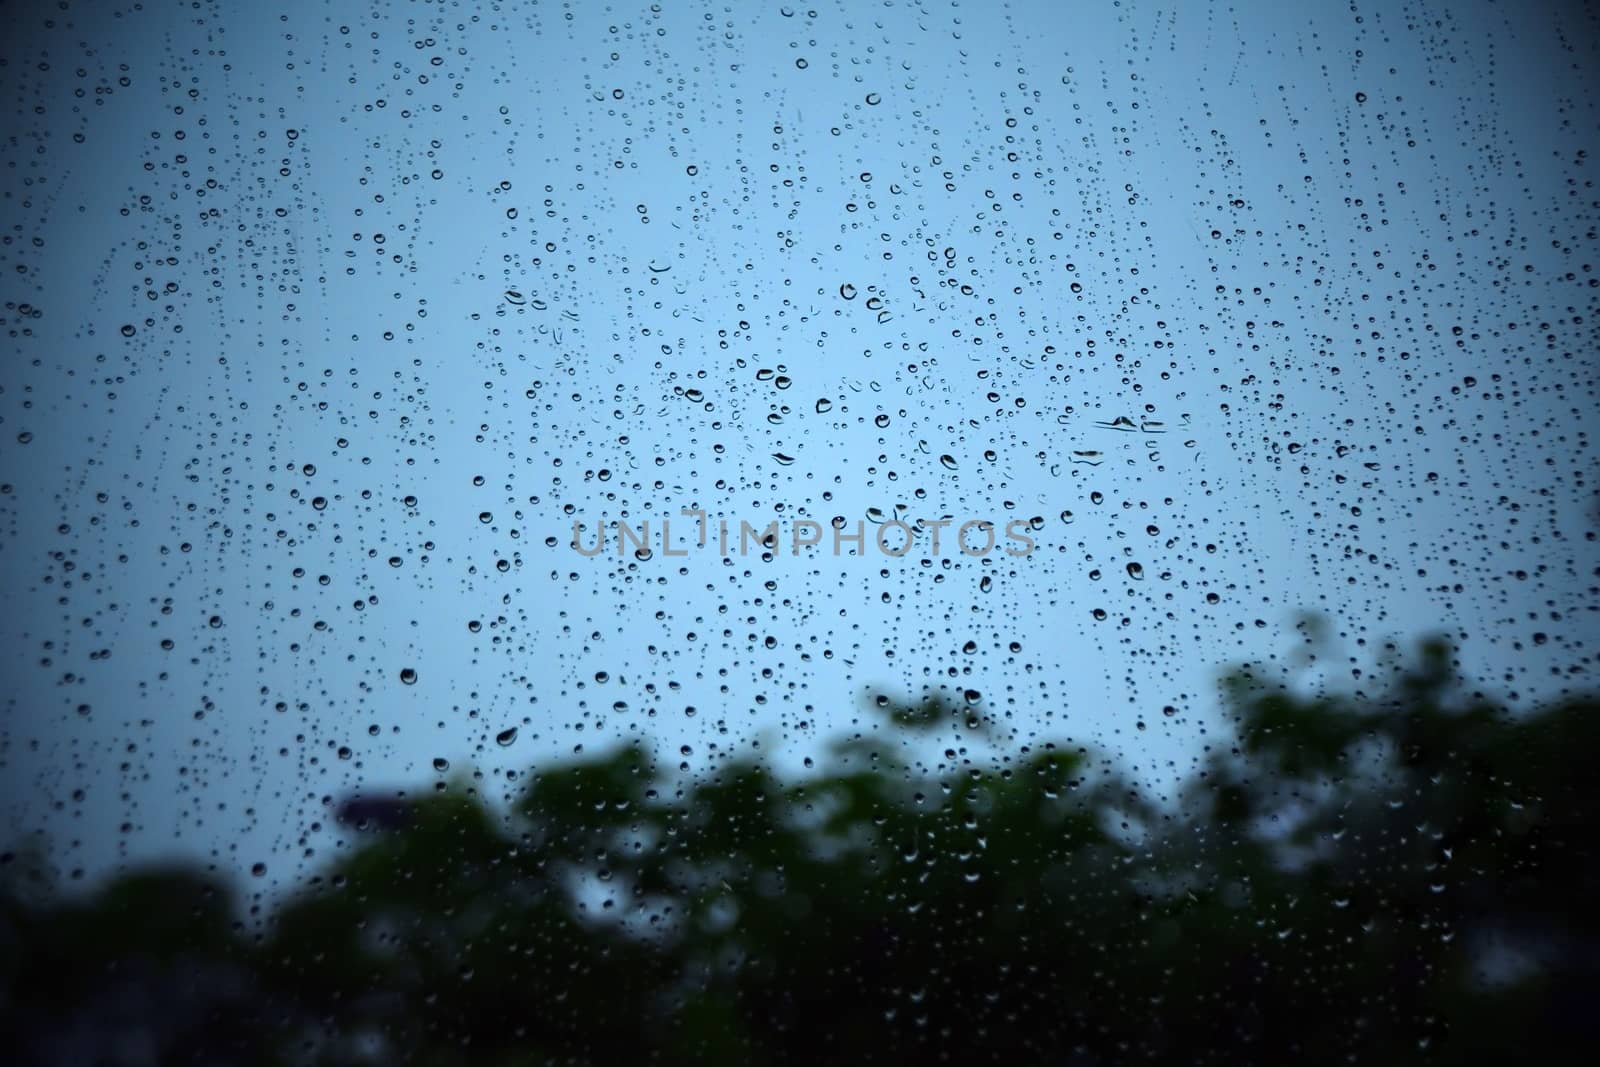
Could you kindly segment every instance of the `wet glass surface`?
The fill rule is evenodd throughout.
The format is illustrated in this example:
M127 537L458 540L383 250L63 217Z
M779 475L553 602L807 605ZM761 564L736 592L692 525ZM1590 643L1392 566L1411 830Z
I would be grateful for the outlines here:
M1516 1051L1519 1027L1592 1039L1592 812L1582 760L1592 748L1596 581L1594 14L1580 5L774 4L162 4L22 5L6 15L0 235L0 550L7 983L0 1029L32 1062L777 1062L1461 1060Z

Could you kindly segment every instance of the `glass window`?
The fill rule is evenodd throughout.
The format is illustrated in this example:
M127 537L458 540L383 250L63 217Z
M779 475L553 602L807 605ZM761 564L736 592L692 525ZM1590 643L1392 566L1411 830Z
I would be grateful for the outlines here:
M0 302L0 646L3 650L0 1032L28 1063L1161 1062L1451 1062L1521 1053L1525 1033L1593 1041L1595 652L1595 64L1595 13L1579 6L865 2L362 4L21 5L0 48Z

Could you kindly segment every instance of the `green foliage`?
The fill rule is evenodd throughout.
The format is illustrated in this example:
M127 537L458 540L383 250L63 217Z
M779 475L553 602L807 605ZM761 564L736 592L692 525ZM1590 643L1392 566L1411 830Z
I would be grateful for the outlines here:
M1600 727L1594 699L1573 699L1524 717L1458 694L1447 647L1431 645L1378 696L1297 695L1286 681L1237 672L1228 683L1237 730L1170 809L1141 797L1078 750L1037 744L980 766L951 759L930 772L899 764L860 740L839 747L837 771L786 784L755 762L736 763L680 783L637 747L532 774L514 809L498 815L461 786L414 799L405 825L365 836L249 938L232 924L230 897L209 878L177 870L127 876L82 902L14 889L5 894L6 990L1 1021L9 1046L46 1055L65 1028L87 1024L84 988L128 968L176 968L211 995L157 1028L165 1060L252 1063L555 1063L1181 1062L1469 1062L1515 1055L1528 1032L1594 1041L1596 814L1588 767ZM883 709L889 722L923 732L960 711L931 702Z

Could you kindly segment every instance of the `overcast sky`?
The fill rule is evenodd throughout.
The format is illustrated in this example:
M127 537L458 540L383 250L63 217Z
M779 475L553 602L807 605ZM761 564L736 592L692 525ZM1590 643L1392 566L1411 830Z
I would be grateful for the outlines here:
M875 727L864 694L967 693L1004 748L1049 738L1093 745L1159 792L1184 777L1216 723L1216 677L1229 662L1290 657L1303 611L1325 614L1335 641L1304 683L1364 687L1382 641L1448 632L1477 686L1527 701L1588 684L1593 666L1593 146L1593 15L1552 5L1073 5L1041 3L620 5L146 5L121 12L31 9L2 49L10 134L1 142L8 366L0 380L0 569L7 825L49 831L63 863L92 873L173 850L281 879L302 870L327 798L483 771L497 797L526 769L642 736L695 771L756 751L791 772L842 734ZM676 516L685 507L738 523L955 517L996 522L1002 542L986 556L878 553L723 556L675 521L682 556L579 555L571 526ZM1033 553L1007 556L1004 526L1035 519ZM929 760L978 742L952 726L927 741Z

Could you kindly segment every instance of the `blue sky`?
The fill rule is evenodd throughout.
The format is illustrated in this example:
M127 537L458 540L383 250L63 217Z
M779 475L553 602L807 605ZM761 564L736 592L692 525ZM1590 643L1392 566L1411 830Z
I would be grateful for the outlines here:
M1303 611L1325 614L1336 641L1302 683L1362 686L1384 640L1452 633L1477 685L1525 701L1586 684L1593 657L1592 355L1591 16L1558 7L1065 4L533 5L524 9L331 3L254 8L167 5L34 18L4 49L14 131L3 151L9 365L0 395L0 534L7 724L0 741L11 826L49 831L68 866L95 872L172 850L286 878L326 845L327 797L481 770L498 796L527 768L642 736L695 771L755 750L787 771L873 720L862 694L974 690L1005 744L1068 738L1106 751L1159 791L1187 773L1215 725L1217 671L1231 661L1289 656ZM685 507L752 524L885 514L1043 520L1027 558L790 557L585 558L569 548L572 524L677 515ZM930 746L989 751L953 727Z

